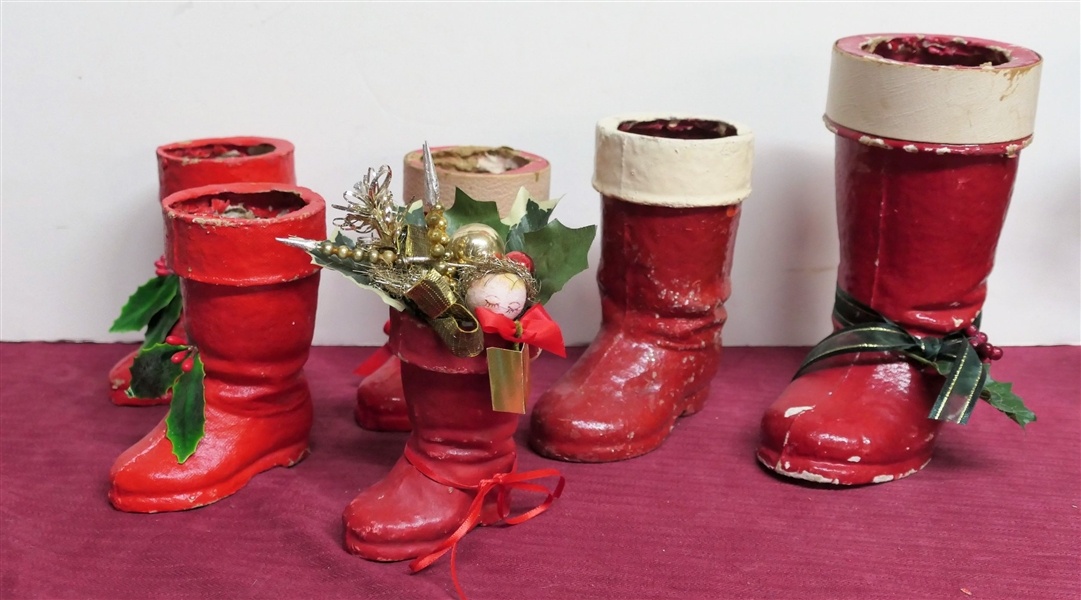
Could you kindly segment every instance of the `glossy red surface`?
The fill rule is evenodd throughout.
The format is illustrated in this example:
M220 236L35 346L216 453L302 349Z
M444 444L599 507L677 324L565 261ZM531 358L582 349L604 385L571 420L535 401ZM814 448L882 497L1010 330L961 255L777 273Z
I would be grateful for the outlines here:
M539 399L531 417L531 447L544 456L570 461L605 462L635 457L655 449L666 439L679 417L700 411L709 393L709 385L718 368L721 351L721 331L727 315L722 303L729 297L732 254L740 209L738 205L694 208L674 208L634 204L615 198L603 197L602 248L598 276L603 318L600 332L581 359Z
M314 330L319 274L305 253L277 242L276 237L295 235L317 239L325 238L325 206L322 199L312 191L287 185L245 183L189 189L170 196L162 203L166 227L166 260L169 267L181 275L185 333L198 350L205 367L205 434L194 455L179 465L166 436L165 420L118 458L111 469L109 498L115 508L131 512L157 512L189 509L215 502L238 491L253 475L275 466L290 466L307 455L312 413L311 398L302 368L307 359ZM210 199L225 197L255 205L271 203L292 211L271 219L194 218L190 212Z
M354 412L356 422L363 428L375 431L409 431L411 427L402 384L400 359L393 355L375 371L363 379L357 389L356 396L357 401Z
M295 184L294 146L285 140L246 136L240 137L205 139L164 145L157 149L159 181L159 201L180 190L208 185L238 182L261 182ZM152 399L130 398L124 393L130 384L130 369L137 351L126 355L109 370L110 398L114 404L126 406L146 406L169 403L170 397ZM213 157L231 149L244 152L244 156L225 158ZM264 148L273 147L271 151L255 155L246 155L247 148ZM169 334L183 336L183 326L179 323Z
M840 254L838 285L850 294L918 336L941 335L969 326L981 309L986 295L986 283L1011 195L1018 162L1016 153L907 152L897 148L873 147L842 131L836 139L836 177ZM944 378L893 355L864 353L833 358L791 383L764 414L758 459L769 468L784 475L819 482L847 485L889 482L915 473L930 461L941 422L926 418Z
M392 312L391 345L401 359L402 382L412 429L404 453L387 475L356 497L343 512L346 550L370 560L395 561L413 558L429 551L464 523L478 483L496 474L511 472L516 461L516 444L513 438L519 420L516 414L492 411L486 356L455 358L430 327L405 313ZM485 500L481 523L487 525L498 520L494 496ZM419 463L454 487L435 482L412 465ZM487 336L487 345L508 346L503 341Z

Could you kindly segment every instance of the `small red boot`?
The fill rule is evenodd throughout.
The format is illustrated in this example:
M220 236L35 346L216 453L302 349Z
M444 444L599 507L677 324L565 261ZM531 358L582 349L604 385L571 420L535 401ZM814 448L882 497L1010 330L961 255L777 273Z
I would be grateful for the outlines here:
M602 195L602 250L598 275L603 319L600 333L577 363L540 398L532 413L530 443L543 456L571 461L603 462L627 459L654 450L664 441L680 416L693 414L702 408L719 365L722 327L727 317L723 304L730 294L730 268L741 203L749 194L754 135L745 127L707 119L647 115L606 118L598 124L594 186Z
M551 167L547 160L535 154L506 148L494 148L467 146L436 147L432 152L441 191L440 200L447 207L452 207L457 188L462 190L476 200L496 203L501 215L505 216L509 213L520 189L524 187L535 201L549 200ZM356 422L363 428L376 431L409 431L410 427L401 382L401 364L397 356L391 356L363 379L357 389ZM403 199L424 197L425 180L420 149L407 154L404 158ZM471 170L462 170L470 164L475 165Z
M357 496L344 512L345 546L349 551L372 561L399 561L445 551L449 546L441 544L461 529L451 543L477 524L492 524L506 517L507 493L503 482L513 477L516 463L516 444L513 437L519 419L517 414L493 411L487 364L484 354L471 358L454 357L430 326L405 313L392 312L391 345L401 359L402 379L412 430L403 455L387 476ZM487 346L510 347L507 343L495 336L487 335Z
M852 300L872 309L918 339L942 338L971 327L983 305L995 251L1011 195L1020 151L1031 139L1040 69L1040 56L1023 48L991 41L951 36L878 35L844 38L835 44L826 122L836 138L836 185L840 256L835 326L843 325ZM794 380L764 414L758 461L779 474L816 482L846 485L888 482L915 473L930 461L941 421L929 418L945 379L934 370L891 352L863 352L825 359Z
M243 136L239 137L205 139L169 144L157 148L159 184L159 200L163 200L173 193L195 187L236 182L261 182L295 184L294 147L289 141L270 138ZM109 372L110 398L114 404L126 406L148 406L168 403L171 396L151 399L129 397L126 392L130 385L130 369L138 351L134 351L120 360ZM183 338L182 317L168 335Z
M204 363L205 433L194 454L179 464L167 437L165 421L118 458L110 473L110 502L118 509L130 512L157 512L190 509L211 503L235 493L254 475L275 466L291 466L307 455L313 405L302 368L307 359L314 329L319 273L306 254L278 243L275 238L296 235L325 238L325 206L323 200L311 190L282 184L241 183L190 189L172 195L163 202L166 236L166 256L169 267L181 276L185 330ZM215 207L220 203L236 206L242 202L255 218L223 218Z

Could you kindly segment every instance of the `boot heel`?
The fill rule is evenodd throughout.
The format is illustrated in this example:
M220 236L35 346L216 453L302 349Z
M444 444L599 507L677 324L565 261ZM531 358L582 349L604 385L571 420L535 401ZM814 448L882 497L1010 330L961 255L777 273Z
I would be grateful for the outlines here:
M707 387L689 396L685 401L685 407L680 416L683 417L692 415L702 410L709 396L710 388Z

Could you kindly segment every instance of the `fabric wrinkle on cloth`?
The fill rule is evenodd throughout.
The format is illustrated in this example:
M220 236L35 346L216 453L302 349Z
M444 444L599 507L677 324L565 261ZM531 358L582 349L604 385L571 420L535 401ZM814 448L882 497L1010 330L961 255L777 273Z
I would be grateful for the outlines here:
M632 460L605 464L564 463L540 458L527 447L528 419L521 419L517 435L520 471L556 467L568 478L564 495L543 515L514 527L480 527L460 542L457 575L472 600L570 598L797 599L1075 599L1081 596L1081 347L1008 348L992 369L995 379L1010 382L1040 419L1025 430L982 402L966 426L946 425L932 462L916 476L883 485L838 489L778 480L755 461L760 414L788 383L807 348L726 348L708 403L694 418L681 419L660 449ZM0 343L0 598L374 598L456 598L446 558L415 575L405 562L376 564L351 555L343 549L341 512L353 497L386 474L401 453L407 434L364 431L352 419L359 377L352 372L375 348L315 347L306 369L316 407L311 456L294 467L268 470L232 497L196 510L163 514L126 514L110 508L106 495L111 461L161 419L168 407L127 408L112 405L103 373L134 346L127 344ZM533 401L581 355L581 348L570 348L566 360L544 353L533 366ZM512 509L527 509L544 498L516 492Z

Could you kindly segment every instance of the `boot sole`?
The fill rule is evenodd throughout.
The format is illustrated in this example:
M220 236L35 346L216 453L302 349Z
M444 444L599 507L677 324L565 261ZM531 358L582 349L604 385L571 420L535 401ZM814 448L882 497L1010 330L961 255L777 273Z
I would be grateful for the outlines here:
M256 475L275 467L291 467L303 460L310 452L309 442L305 441L271 453L253 463L226 481L207 488L186 492L156 496L119 492L115 487L109 491L109 499L114 508L125 512L146 513L171 512L197 508L208 505L233 495L243 487Z
M534 451L543 456L567 462L596 463L614 462L634 458L648 453L660 447L674 428L679 418L693 415L701 410L709 396L710 388L707 387L684 398L667 425L645 437L605 446L591 444L586 448L576 448L572 443L552 443L541 446L542 442L531 436L529 442Z
M765 448L760 448L756 454L758 461L767 469L779 475L801 480L830 485L861 485L886 483L907 477L923 469L931 461L930 457L918 457L904 461L882 465L877 464L841 463L785 454L783 460L778 452Z

